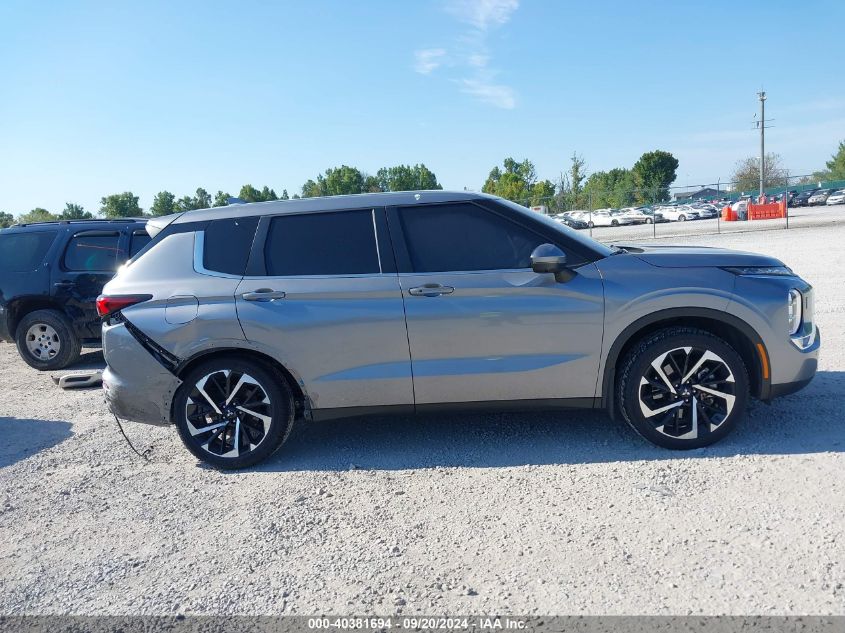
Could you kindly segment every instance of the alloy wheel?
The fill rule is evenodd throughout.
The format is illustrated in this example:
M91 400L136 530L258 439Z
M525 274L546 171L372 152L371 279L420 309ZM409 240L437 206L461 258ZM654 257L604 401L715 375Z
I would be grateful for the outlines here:
M237 458L255 450L267 437L273 419L273 406L266 388L257 380L247 373L226 369L222 369L207 374L198 380L189 394L185 406L187 429L194 443L204 451L212 455L225 458Z
M26 337L26 347L30 354L35 358L41 361L47 361L56 357L59 353L61 349L61 341L57 332L54 328L45 323L36 323L27 330Z
M638 392L640 409L645 419L654 425L656 431L674 439L694 439L703 437L715 431L728 419L735 405L737 391L734 375L725 361L712 351L694 347L679 347L663 353L650 363L640 380Z

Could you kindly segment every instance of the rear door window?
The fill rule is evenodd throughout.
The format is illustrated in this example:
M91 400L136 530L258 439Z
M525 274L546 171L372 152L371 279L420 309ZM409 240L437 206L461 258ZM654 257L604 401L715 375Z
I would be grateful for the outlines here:
M116 232L104 231L85 231L76 234L72 237L66 249L64 257L64 268L70 271L90 272L99 271L114 271L118 268L119 240L120 234Z
M265 244L265 259L267 274L271 276L346 275L379 274L381 270L375 232L374 211L363 210L279 216L272 219Z
M42 263L43 259L56 237L58 231L40 231L38 232L28 232L0 234L0 271L15 272L29 272L37 270Z

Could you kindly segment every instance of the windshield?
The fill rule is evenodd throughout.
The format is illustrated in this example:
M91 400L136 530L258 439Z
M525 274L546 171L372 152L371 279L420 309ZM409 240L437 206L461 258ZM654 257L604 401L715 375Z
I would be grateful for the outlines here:
M516 203L503 199L498 199L497 202L525 214L542 223L551 229L564 234L569 239L583 245L587 248L597 252L605 257L612 255L616 251L601 243L542 214L531 211L525 207Z

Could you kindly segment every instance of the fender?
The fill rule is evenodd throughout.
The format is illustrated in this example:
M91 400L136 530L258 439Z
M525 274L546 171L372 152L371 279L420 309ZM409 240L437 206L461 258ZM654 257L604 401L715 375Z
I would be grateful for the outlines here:
M748 367L749 372L755 372L759 380L760 388L759 399L765 401L769 400L771 385L769 371L763 371L760 348L768 363L768 351L761 337L749 324L728 312L704 307L691 307L689 308L671 308L658 311L640 318L627 326L617 337L611 346L605 360L602 377L601 406L607 410L611 417L615 417L615 377L620 354L625 345L642 330L658 323L672 321L680 319L701 318L717 321L734 329L744 336L757 352L754 356L754 367Z

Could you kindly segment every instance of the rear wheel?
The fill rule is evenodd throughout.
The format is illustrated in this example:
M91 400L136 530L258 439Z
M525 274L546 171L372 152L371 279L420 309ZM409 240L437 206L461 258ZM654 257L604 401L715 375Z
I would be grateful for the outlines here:
M255 465L273 454L283 443L292 429L295 408L292 394L284 380L274 374L262 364L236 358L221 358L204 363L194 369L186 376L174 402L175 421L182 441L191 453L201 460L221 469L236 469Z
M685 215L681 214L678 218L678 221L682 222L686 221L686 219Z
M31 312L23 317L16 327L16 346L21 357L30 366L40 370L57 370L63 368L77 361L81 351L81 342L74 332L72 324L62 313L56 310L45 309Z
M615 227L618 226L619 226L619 222L615 219L611 221L611 226Z
M744 414L748 398L749 384L746 368L739 354L723 340L705 331L689 328L668 328L648 336L628 354L623 362L618 383L618 401L623 417L644 438L659 446L674 449L692 449L712 444L730 433Z

